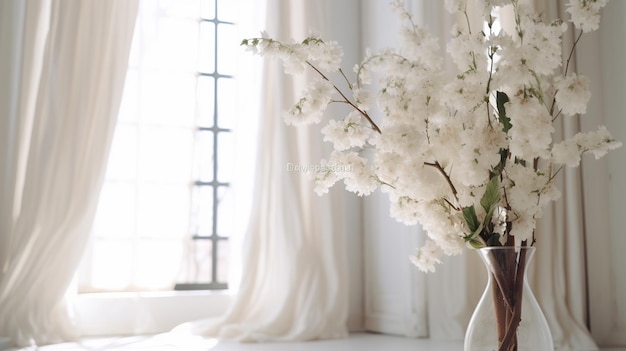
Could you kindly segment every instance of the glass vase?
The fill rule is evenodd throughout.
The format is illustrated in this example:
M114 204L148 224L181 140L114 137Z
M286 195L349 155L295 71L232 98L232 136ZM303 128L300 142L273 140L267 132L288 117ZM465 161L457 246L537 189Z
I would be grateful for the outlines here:
M512 247L488 247L477 250L487 269L488 275L488 283L474 311L466 332L464 346L464 351L535 351L554 350L553 342L548 324L528 283L527 276L527 267L535 251L534 247Z

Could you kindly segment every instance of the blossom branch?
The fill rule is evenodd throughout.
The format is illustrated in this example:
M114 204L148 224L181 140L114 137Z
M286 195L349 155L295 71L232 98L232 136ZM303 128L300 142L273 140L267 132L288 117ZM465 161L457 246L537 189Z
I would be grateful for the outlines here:
M569 66L577 45L583 34L583 33L582 29L576 38L574 43L571 48L570 52L566 61L566 65L562 76L566 76L569 69ZM554 93L554 97L553 97L550 109L550 114L553 114L555 106L556 106L556 90ZM553 122L557 118L561 111L559 111L555 117L554 115Z
M456 200L458 201L458 192L451 180L450 177L443 168L438 161L433 162L435 163L425 162L424 161L424 165L430 166L436 168L444 177L450 187L453 194Z
M341 74L344 79L350 90L353 90L353 88L352 84L347 77L344 72L341 68L338 69L339 73Z
M337 91L344 101L363 116L368 121L371 126L377 133L382 134L382 132L375 122L371 118L365 111L361 109L348 99L338 87L322 72L316 67L308 61L304 61L313 69L324 79L332 84L334 89Z
M564 75L567 75L568 69L576 47L583 34L583 31L580 31L570 51L568 58L566 62L566 66L564 71Z

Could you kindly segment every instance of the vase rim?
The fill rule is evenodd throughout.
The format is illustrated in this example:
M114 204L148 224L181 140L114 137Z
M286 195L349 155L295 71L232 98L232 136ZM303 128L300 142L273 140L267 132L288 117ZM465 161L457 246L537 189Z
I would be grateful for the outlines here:
M509 250L513 249L518 250L522 249L526 250L530 250L530 249L534 250L536 248L533 246L487 246L485 247L480 248L477 250Z

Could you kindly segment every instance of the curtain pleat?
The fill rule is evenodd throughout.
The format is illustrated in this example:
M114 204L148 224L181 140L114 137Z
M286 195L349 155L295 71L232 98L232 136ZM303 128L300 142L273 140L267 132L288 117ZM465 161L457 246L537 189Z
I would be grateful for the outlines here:
M241 283L231 308L221 319L190 322L175 328L174 332L184 332L243 341L296 341L345 337L347 333L348 295L345 240L333 218L341 215L341 202L333 201L331 196L318 197L313 191L313 184L306 174L289 171L288 164L311 165L321 159L322 141L316 128L298 128L287 126L283 123L282 112L293 103L303 87L303 81L286 76L280 63L269 58L264 64L262 102L260 114L256 185L253 197L253 212L248 231L243 240L243 258ZM300 0L268 0L266 30L273 36L285 40L291 38L304 38L310 29L323 27L324 2Z
M23 28L22 36L12 37L22 43L17 54L21 58L9 64L21 75L6 88L17 97L18 108L2 108L4 125L8 125L16 132L5 150L5 157L11 159L3 175L3 192L12 195L2 206L3 227L0 236L2 274L0 278L0 335L7 336L18 346L53 343L73 338L77 335L68 307L66 295L84 250L93 219L121 97L137 8L137 1L116 0L104 1L24 1L21 15L13 25Z

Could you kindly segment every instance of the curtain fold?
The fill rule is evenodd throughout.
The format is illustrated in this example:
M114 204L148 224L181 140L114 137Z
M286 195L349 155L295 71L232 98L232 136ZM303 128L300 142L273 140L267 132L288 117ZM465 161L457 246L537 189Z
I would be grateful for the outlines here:
M13 60L2 61L2 71L16 72L10 81L2 79L2 90L10 93L12 101L4 101L0 107L2 129L10 132L2 147L2 160L5 167L2 175L2 225L0 235L0 335L10 337L16 346L53 343L73 338L78 334L72 323L66 296L87 240L104 174L108 152L120 102L137 8L137 0L75 1L50 0L46 1L5 1L2 5L13 9L15 14L7 35L2 35L4 45L10 45Z
M587 294L584 223L584 213L582 197L582 181L580 168L573 169L565 169L558 176L558 185L562 192L562 198L548 207L543 217L537 223L537 252L532 277L534 289L551 329L556 350L593 350L598 349L589 332L587 325ZM534 9L545 16L547 21L558 17L566 20L569 16L565 11L565 1L561 0L549 3L533 0ZM559 125L555 125L555 138L570 137L581 131L578 118L561 118ZM575 35L571 25L563 37L564 48L562 57L567 58L569 51L574 42ZM570 64L571 71L576 71L575 56ZM589 115L582 118L594 118Z
M263 65L262 105L260 109L259 137L253 210L249 228L243 240L243 260L240 286L231 308L222 318L185 323L174 329L174 333L182 332L242 341L296 341L345 337L347 333L348 301L348 283L345 240L341 231L341 224L332 219L341 216L341 201L333 201L332 196L318 197L313 191L313 183L298 166L308 167L321 159L322 142L318 128L297 128L284 125L281 113L295 101L304 85L302 80L286 76L278 60L269 59ZM267 0L266 29L273 36L284 40L305 38L310 28L322 29L326 2L301 0Z

